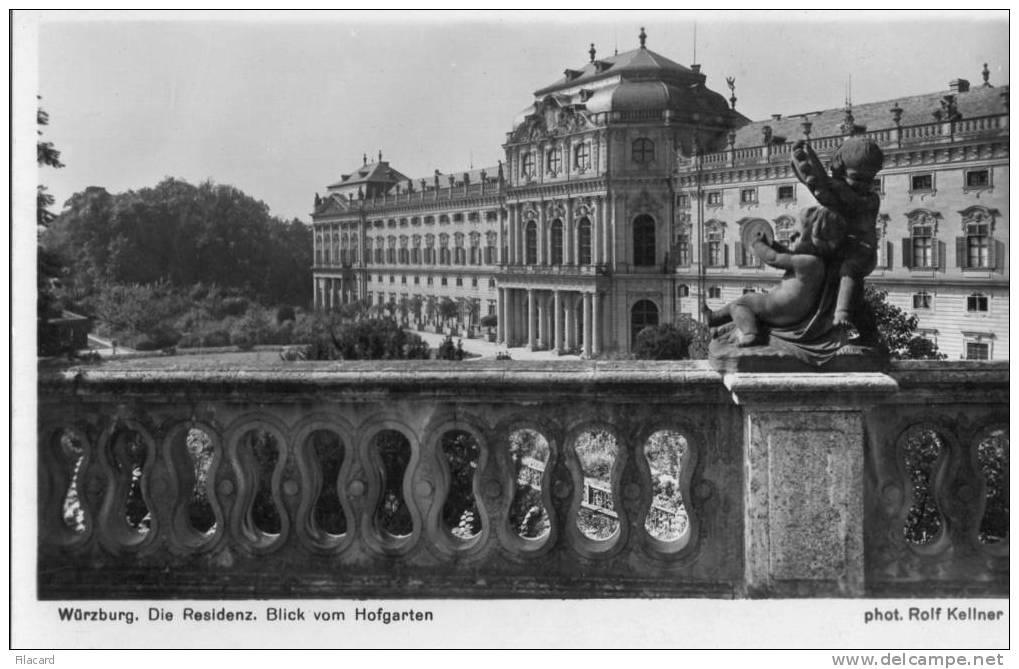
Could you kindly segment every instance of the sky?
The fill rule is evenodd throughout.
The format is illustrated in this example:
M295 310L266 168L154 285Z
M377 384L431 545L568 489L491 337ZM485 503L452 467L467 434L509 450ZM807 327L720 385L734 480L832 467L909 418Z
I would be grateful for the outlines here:
M592 41L600 58L637 48L640 27L646 28L648 48L682 64L701 63L709 87L729 97L725 78L736 77L737 110L753 120L843 106L848 91L856 104L948 89L948 81L961 77L979 85L985 61L995 86L1009 83L1008 12L788 12L598 12L557 12L499 13L492 12L252 13L46 13L24 16L28 25L14 33L15 43L37 40L39 94L51 120L43 135L62 152L63 170L43 169L39 177L61 204L72 194L94 184L115 192L152 186L167 176L233 185L268 204L273 215L309 221L314 195L360 165L362 154L382 155L396 169L412 177L496 165L515 116L532 102L534 91L559 79L564 69L584 66ZM33 63L15 55L15 74Z

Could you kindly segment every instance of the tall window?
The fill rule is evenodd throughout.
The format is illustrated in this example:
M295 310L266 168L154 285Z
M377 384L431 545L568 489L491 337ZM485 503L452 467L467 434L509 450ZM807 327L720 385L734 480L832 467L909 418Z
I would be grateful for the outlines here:
M577 230L578 238L578 265L592 265L592 229L590 221L586 216L579 221Z
M913 304L913 309L920 310L927 310L931 308L932 300L931 295L925 291L920 291L913 294L912 300Z
M690 239L688 231L683 231L677 238L676 248L675 252L676 256L676 262L678 266L690 266Z
M522 155L521 170L522 177L529 177L533 176L535 171L534 166L534 157L533 153L528 152Z
M633 161L639 164L644 164L652 162L655 158L655 149L654 144L650 139L641 137L635 140L632 145L632 157Z
M388 241L389 243L387 250L387 254L386 262L390 264L396 264L396 237L390 237Z
M384 255L385 251L383 238L379 237L376 238L375 255L375 262L378 264L382 264L384 261Z
M486 236L485 259L485 264L496 264L496 254L497 234L493 232L489 232Z
M709 206L720 206L723 204L721 191L708 191L706 198L706 204Z
M723 231L717 227L711 227L707 232L704 252L708 267L723 267L727 265L726 250Z
M911 227L911 268L929 268L934 267L934 245L933 226L929 225L918 224Z
M990 360L990 346L988 343L980 342L966 342L966 360Z
M558 147L554 147L547 152L547 171L552 174L558 174L562 168L562 150Z
M653 266L655 262L655 221L649 215L643 214L634 219L633 230L634 260L634 266Z
M447 265L451 264L451 254L448 245L448 237L444 234L440 239L439 262L440 264Z
M551 229L551 265L561 265L563 262L563 222L559 219L555 219L552 224Z
M651 300L639 300L633 307L631 311L631 346L635 344L637 336L641 330L647 327L657 326L659 322L659 315L657 306Z
M575 150L575 165L576 169L583 171L591 168L591 158L590 145L585 142L578 145Z
M414 264L421 264L421 239L419 235L415 235L412 241L413 245L411 251L411 262Z
M529 265L533 265L537 264L537 225L533 220L527 223L525 231L525 264Z

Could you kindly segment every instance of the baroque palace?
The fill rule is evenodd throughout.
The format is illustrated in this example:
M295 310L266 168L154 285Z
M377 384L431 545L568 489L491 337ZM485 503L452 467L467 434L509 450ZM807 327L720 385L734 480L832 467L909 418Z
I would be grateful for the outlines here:
M401 311L409 324L439 328L439 305L446 298L456 304L460 325L476 327L479 316L497 315L496 339L504 344L593 356L608 351L629 352L637 332L647 326L699 315L700 300L715 308L747 291L766 291L780 279L779 271L762 265L739 241L741 228L756 219L767 219L779 239L788 237L800 210L814 203L789 166L791 144L806 138L824 161L847 136L863 133L881 143L886 165L874 183L881 196L879 265L867 283L887 292L889 301L918 317L920 330L952 359L1003 359L1008 357L1008 86L993 87L985 65L982 85L955 78L947 91L770 119L753 122L737 112L733 79L728 100L708 87L699 65L682 66L646 48L643 28L637 49L599 60L592 44L587 63L535 92L533 102L515 119L503 145L506 160L488 169L410 179L379 157L343 176L315 198L315 307L329 310L359 299Z

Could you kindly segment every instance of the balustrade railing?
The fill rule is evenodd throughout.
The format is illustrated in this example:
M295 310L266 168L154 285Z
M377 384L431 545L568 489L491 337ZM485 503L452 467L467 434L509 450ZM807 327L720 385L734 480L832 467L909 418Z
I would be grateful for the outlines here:
M157 358L40 371L39 416L38 590L40 598L221 597L490 597L747 596L744 534L755 521L746 490L745 412L707 363L588 362L451 364L434 362L352 363L281 363L255 368L203 365L197 357L164 369ZM1008 593L1008 364L896 364L888 373L900 390L881 405L861 409L866 428L862 507L840 511L864 517L865 594L1002 596ZM785 393L772 400L796 411L813 400Z

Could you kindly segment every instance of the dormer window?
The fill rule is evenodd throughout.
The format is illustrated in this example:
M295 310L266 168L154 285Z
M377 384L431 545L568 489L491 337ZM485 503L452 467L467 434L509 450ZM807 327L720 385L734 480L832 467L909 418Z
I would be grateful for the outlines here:
M523 153L521 167L521 175L526 178L533 176L535 172L534 157L533 153L528 152L524 154Z
M558 146L548 151L546 160L547 164L547 171L553 175L557 174L561 171L562 165L562 150Z
M647 138L642 137L635 140L632 145L632 161L639 164L646 164L655 160L655 151L654 142Z
M564 72L565 77L568 81L579 77L582 73L581 71L570 69L566 69Z
M590 145L586 142L578 145L575 150L575 166L577 170L583 171L591 168L591 156Z

